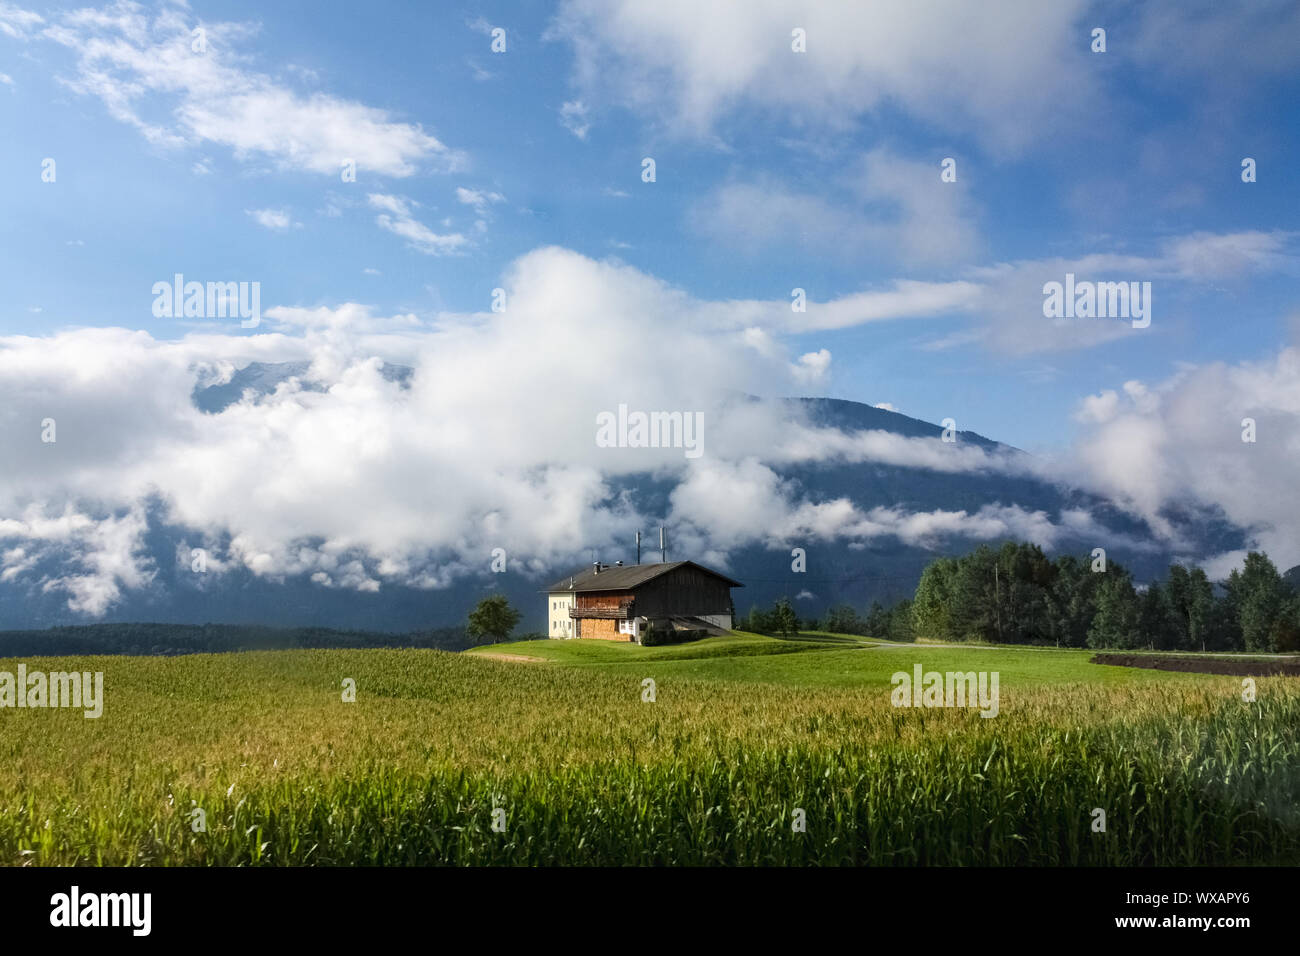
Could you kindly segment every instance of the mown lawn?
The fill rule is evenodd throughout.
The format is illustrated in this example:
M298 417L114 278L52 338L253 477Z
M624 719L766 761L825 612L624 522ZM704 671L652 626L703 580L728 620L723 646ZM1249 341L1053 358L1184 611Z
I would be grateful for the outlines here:
M685 644L646 648L629 642L589 640L534 640L484 646L467 652L472 655L515 655L540 658L552 663L629 676L756 682L805 687L889 688L893 673L911 670L919 662L928 671L998 671L1003 693L1026 687L1079 682L1110 684L1146 683L1155 680L1204 680L1201 675L1159 673L1143 669L1089 664L1094 651L1074 649L898 644L831 634L808 634L795 641L739 632Z

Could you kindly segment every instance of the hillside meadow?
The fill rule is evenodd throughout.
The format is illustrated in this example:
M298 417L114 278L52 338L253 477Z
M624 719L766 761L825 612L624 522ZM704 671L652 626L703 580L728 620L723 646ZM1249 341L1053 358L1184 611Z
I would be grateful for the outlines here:
M457 654L431 650L302 650L174 657L26 658L28 670L103 670L104 716L88 720L77 710L0 710L0 861L13 865L350 865L498 864L1139 865L1300 863L1300 689L1292 678L1259 678L1257 701L1243 702L1241 679L1090 665L1087 651L892 645L822 634L791 642L741 634L666 648L592 642L521 642ZM999 716L984 720L973 710L890 706L890 675L919 663L930 670L999 671ZM356 702L343 702L344 679L356 681ZM642 700L645 678L655 680L655 701ZM1094 832L1097 808L1105 811L1106 831Z

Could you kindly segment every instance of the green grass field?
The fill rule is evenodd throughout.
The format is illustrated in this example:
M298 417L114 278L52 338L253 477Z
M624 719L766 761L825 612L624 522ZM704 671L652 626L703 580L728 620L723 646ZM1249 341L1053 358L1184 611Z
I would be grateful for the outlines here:
M686 644L646 648L625 642L538 640L476 648L466 653L473 655L509 654L543 658L548 662L630 677L669 675L674 678L768 683L792 686L889 690L891 674L920 662L926 670L999 671L1004 687L1025 687L1078 682L1116 684L1152 681L1152 673L1143 669L1100 666L1088 663L1092 650L899 644L834 635L809 634L796 641L739 633ZM1200 679L1197 675L1165 675L1153 679ZM655 663L655 671L643 673L647 662Z
M1089 651L894 645L824 635L791 641L739 634L678 646L652 648L590 641L524 641L455 654L425 650L292 651L154 658L26 659L29 670L103 670L105 711L96 721L69 710L0 709L0 861L15 865L488 864L1149 865L1299 863L1300 855L1300 685L1290 678L1259 679L1257 701L1243 702L1240 679L1090 665ZM891 707L889 675L919 663L928 671L998 671L1000 715L984 720L972 709ZM356 681L356 702L341 700L344 678ZM1106 811L1106 832L1093 832L1094 808ZM645 677L657 683L654 703L641 699ZM803 833L791 826L798 810L807 822Z

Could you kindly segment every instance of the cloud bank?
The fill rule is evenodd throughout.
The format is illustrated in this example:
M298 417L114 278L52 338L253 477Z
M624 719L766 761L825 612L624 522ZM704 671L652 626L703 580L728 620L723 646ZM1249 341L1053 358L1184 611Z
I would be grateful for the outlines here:
M269 308L255 335L213 326L169 342L122 328L74 328L47 336L0 339L0 426L14 465L0 477L0 576L66 595L71 609L100 615L128 588L145 587L153 574L144 546L146 509L158 505L168 522L191 530L191 545L212 550L211 572L238 566L265 577L307 574L320 585L374 590L392 582L434 588L481 569L496 546L536 572L664 516L702 540L701 549L717 555L745 541L770 541L796 532L845 540L890 534L919 542L943 533L1012 533L1040 520L1008 510L978 515L861 514L847 501L811 501L781 482L774 469L796 461L868 461L953 470L1023 467L987 451L877 432L850 434L811 425L792 407L754 401L748 396L790 394L831 365L830 352L790 355L772 335L759 341L718 318L726 311L618 262L598 262L564 249L544 248L521 257L502 279L509 305L502 314L380 316L364 305ZM692 461L678 448L598 447L596 417L621 405L641 410L704 414L703 457ZM306 370L210 415L194 407L193 390L224 382L248 363L300 362ZM675 485L668 515L642 515L616 487L619 479L649 472ZM406 381L385 372L392 364L414 369ZM37 570L52 559L65 569L57 574Z

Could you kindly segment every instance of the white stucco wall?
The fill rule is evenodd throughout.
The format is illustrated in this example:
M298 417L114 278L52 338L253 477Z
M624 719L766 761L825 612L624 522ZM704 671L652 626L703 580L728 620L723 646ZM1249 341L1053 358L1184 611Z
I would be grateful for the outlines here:
M576 636L574 622L569 616L568 611L575 603L574 592L562 591L547 594L548 622L547 636L553 639L568 639Z

